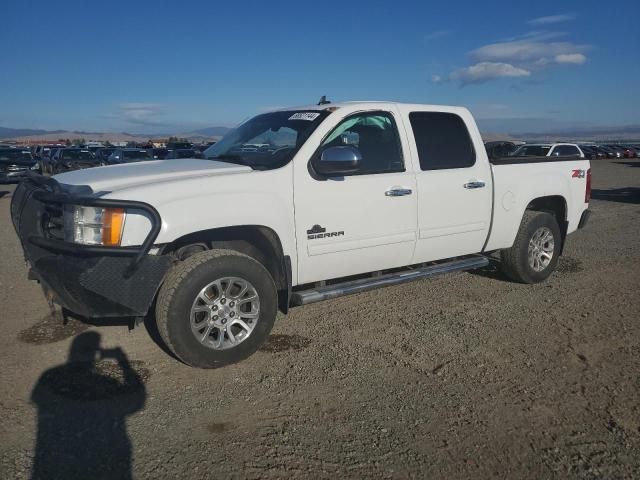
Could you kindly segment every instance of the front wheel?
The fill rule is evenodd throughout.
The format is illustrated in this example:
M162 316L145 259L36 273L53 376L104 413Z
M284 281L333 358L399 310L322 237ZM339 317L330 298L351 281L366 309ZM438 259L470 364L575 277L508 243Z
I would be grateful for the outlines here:
M232 250L209 250L191 256L170 271L159 293L156 308L156 318L160 335L171 351L186 364L201 368L214 368L237 362L253 354L267 338L273 326L277 313L277 290L272 277L263 265L253 258Z
M528 284L541 282L547 279L556 268L560 254L562 239L561 232L555 217L550 213L526 210L514 243L510 249L501 250L502 271L511 279L518 282Z

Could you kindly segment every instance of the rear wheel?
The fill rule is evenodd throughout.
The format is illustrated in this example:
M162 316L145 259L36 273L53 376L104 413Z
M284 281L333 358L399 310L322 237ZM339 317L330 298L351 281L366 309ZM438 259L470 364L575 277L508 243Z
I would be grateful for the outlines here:
M512 247L501 251L502 270L512 280L523 283L538 283L547 279L555 269L558 262L562 240L560 229L555 217L549 213L536 211L525 211L517 236Z
M274 281L264 266L253 258L232 250L210 250L193 255L176 266L168 275L160 291L156 308L156 317L160 334L166 344L179 359L192 366L202 368L215 368L239 361L254 353L267 338L273 326L277 313L277 293Z

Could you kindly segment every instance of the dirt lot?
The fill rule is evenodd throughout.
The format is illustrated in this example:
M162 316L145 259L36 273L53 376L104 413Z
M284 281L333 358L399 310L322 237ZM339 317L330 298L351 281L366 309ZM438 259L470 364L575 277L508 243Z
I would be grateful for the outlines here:
M161 351L142 326L129 333L124 326L89 327L74 321L65 326L47 317L48 308L37 285L29 281L8 213L12 187L0 186L0 299L3 333L0 337L0 478L26 478L32 470L46 478L224 478L396 477L441 478L640 478L640 161L593 161L594 183L593 218L587 229L571 236L558 272L544 284L529 286L510 283L493 269L436 278L300 308L277 321L270 344L243 363L215 371L191 370ZM93 358L100 347L100 360L93 370L75 361Z

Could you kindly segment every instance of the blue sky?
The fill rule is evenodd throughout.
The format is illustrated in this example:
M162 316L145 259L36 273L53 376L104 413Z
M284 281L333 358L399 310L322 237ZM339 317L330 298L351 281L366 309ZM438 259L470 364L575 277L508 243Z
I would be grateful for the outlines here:
M189 1L53 1L3 0L0 4L0 106L0 125L8 127L140 132L183 132L206 126L231 125L255 113L274 107L316 102L323 93L334 101L372 99L468 106L484 122L485 130L508 132L597 126L640 125L640 4L637 0L501 2L457 1L436 2L414 1L233 2Z

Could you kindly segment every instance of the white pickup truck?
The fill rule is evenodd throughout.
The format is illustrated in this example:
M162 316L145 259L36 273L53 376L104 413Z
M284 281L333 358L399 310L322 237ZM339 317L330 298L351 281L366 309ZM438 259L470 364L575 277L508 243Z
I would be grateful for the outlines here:
M18 187L12 199L12 217L30 267L30 277L40 281L49 300L85 317L127 316L138 319L154 313L162 338L179 359L194 367L211 368L234 362L251 355L270 334L278 309L286 313L290 307L425 277L487 266L487 255L498 250L505 275L520 283L543 282L554 270L567 236L587 223L590 192L590 162L581 157L510 157L489 159L474 119L466 108L379 102L308 105L261 114L241 124L205 152L206 159L160 160L75 171L49 178L33 175Z

